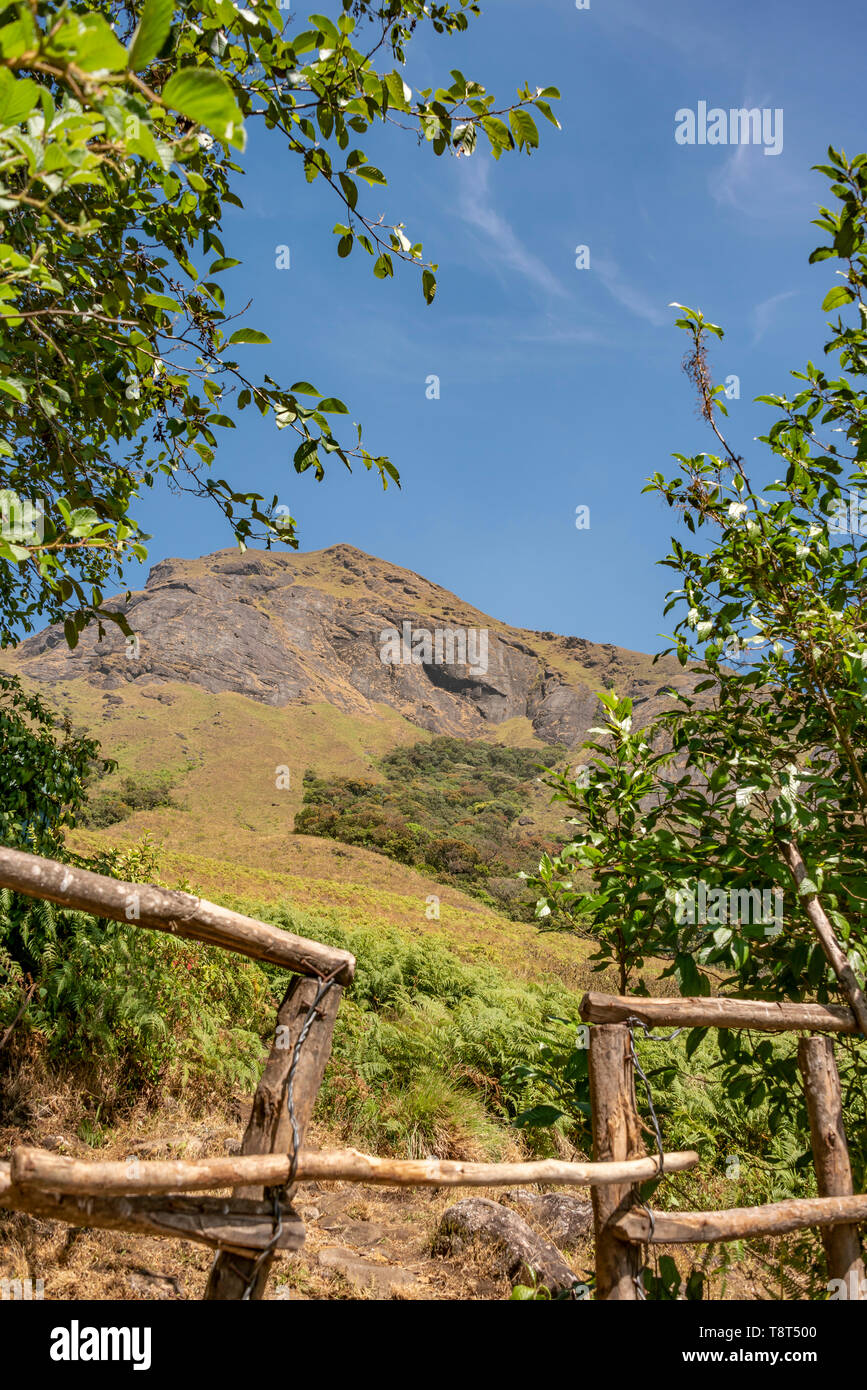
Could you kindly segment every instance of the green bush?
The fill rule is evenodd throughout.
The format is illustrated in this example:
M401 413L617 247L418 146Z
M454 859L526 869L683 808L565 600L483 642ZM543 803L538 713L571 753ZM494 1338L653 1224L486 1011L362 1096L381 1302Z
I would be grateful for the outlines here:
M498 905L518 920L532 921L536 897L518 879L519 871L534 868L543 852L554 847L539 838L515 837L512 830L526 806L530 785L541 768L561 758L561 748L526 749L441 737L390 752L378 765L385 781L377 782L355 778L319 778L310 770L304 776L304 801L295 818L295 833L313 834L364 847L451 882L490 903L485 891L489 877L514 880L515 890L503 895Z
M169 773L163 772L149 778L126 776L117 787L112 789L104 788L93 791L80 810L78 818L80 823L91 828L103 828L126 819L137 811L177 806L171 794L173 781Z

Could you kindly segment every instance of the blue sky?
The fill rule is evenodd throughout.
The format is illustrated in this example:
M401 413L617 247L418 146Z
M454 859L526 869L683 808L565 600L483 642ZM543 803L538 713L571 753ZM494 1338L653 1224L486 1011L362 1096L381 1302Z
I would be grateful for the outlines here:
M303 378L346 401L371 450L388 454L401 472L403 487L384 494L374 476L334 463L324 483L293 473L290 436L252 418L222 444L214 469L250 490L279 495L298 520L302 551L345 541L424 575L506 622L657 651L670 572L654 563L666 553L675 520L662 501L641 491L651 471L675 471L669 455L713 447L680 366L687 340L674 327L670 300L697 307L727 331L710 359L716 382L736 373L742 397L729 405L728 433L762 480L779 472L755 438L772 418L752 397L789 388L789 371L822 354L823 318L818 308L834 272L806 262L821 233L810 225L828 182L809 167L823 160L829 142L852 154L867 147L864 85L865 11L855 0L710 4L708 0L594 0L580 12L572 0L483 0L483 14L463 37L414 39L403 76L413 89L438 85L455 66L506 101L521 82L559 87L561 132L542 122L542 150L493 162L481 149L470 159L437 158L408 134L385 132L364 141L365 153L388 175L389 187L367 193L367 211L401 222L439 266L439 295L429 309L410 267L388 282L375 281L363 252L339 262L330 228L343 217L327 186L310 186L276 137L251 129L240 192L246 207L226 220L226 249L245 263L225 278L233 306L254 300L246 321L270 334L272 347L244 348L245 362L288 384ZM784 140L779 155L765 155L761 146L679 145L675 140L675 111L707 106L782 108ZM204 502L153 496L137 509L152 538L149 561L208 552L232 543L225 521ZM575 269L576 246L590 247L590 269ZM291 269L275 268L278 245L290 246ZM589 530L574 527L578 505L590 506ZM426 399L426 379L440 377L440 400Z

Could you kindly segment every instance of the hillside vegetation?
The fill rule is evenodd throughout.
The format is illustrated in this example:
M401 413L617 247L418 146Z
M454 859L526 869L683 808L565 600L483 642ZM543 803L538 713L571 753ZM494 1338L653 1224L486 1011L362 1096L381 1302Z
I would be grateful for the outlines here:
M526 813L533 785L542 771L563 756L562 748L524 749L438 736L432 740L395 749L379 761L380 782L351 778L322 778L310 770L304 776L304 804L295 819L295 832L317 834L374 850L460 887L521 920L533 921L535 894L525 888L518 874L535 868L542 853L553 850L555 842L534 830L534 818Z

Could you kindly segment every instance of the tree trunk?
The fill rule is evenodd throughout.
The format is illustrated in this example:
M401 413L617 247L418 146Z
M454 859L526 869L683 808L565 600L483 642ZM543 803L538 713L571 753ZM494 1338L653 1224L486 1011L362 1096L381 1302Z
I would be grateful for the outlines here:
M265 1070L254 1097L252 1111L242 1145L242 1154L292 1153L293 1137L287 1103L287 1083L296 1045L318 992L318 981L296 978L290 985L278 1012L275 1038ZM293 1090L299 1149L303 1142L330 1054L333 1030L342 992L335 982L321 1000L316 1015L300 1054ZM272 1260L269 1255L256 1267L256 1258L231 1257L220 1254L214 1261L205 1294L205 1300L242 1300L249 1286L249 1299L261 1299ZM262 1197L262 1188L239 1188L239 1196ZM285 1196L291 1200L292 1191Z
M851 1196L853 1192L852 1173L842 1115L842 1098L832 1039L815 1036L799 1040L798 1063L804 1080L818 1190L821 1197ZM841 1225L823 1229L822 1238L827 1260L829 1279L842 1279L859 1299L864 1286L865 1272L858 1230L855 1225Z
M598 1162L619 1161L644 1156L640 1121L635 1104L633 1067L630 1057L629 1029L623 1024L605 1024L591 1028L589 1064L594 1160ZM596 1249L596 1300L635 1301L638 1297L636 1282L641 1270L641 1254L638 1248L627 1243L609 1227L609 1221L627 1210L634 1200L634 1185L625 1183L592 1188Z

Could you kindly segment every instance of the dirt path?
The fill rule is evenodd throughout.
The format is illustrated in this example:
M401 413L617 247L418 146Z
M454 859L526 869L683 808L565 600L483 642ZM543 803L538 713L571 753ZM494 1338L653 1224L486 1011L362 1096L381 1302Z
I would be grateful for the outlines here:
M336 1183L301 1183L295 1204L305 1222L307 1237L303 1250L280 1258L268 1283L268 1299L305 1299L498 1300L509 1297L510 1285L504 1277L492 1277L482 1258L451 1259L431 1255L431 1245L443 1212L468 1192L451 1190L403 1190ZM43 1279L45 1299L201 1300L212 1258L206 1246L100 1230L78 1229L16 1213L0 1212L0 1278ZM167 1118L150 1115L117 1132L98 1150L100 1158L191 1158L237 1151L238 1119L185 1120L182 1137ZM16 1143L31 1143L79 1158L93 1156L95 1150L74 1134L59 1132L49 1112L22 1127L0 1129L0 1156L7 1157ZM576 1271L587 1270L592 1258L590 1250L579 1250L571 1262ZM315 1130L310 1139L325 1148L334 1146L325 1132ZM472 1195L501 1199L502 1193L476 1191Z

